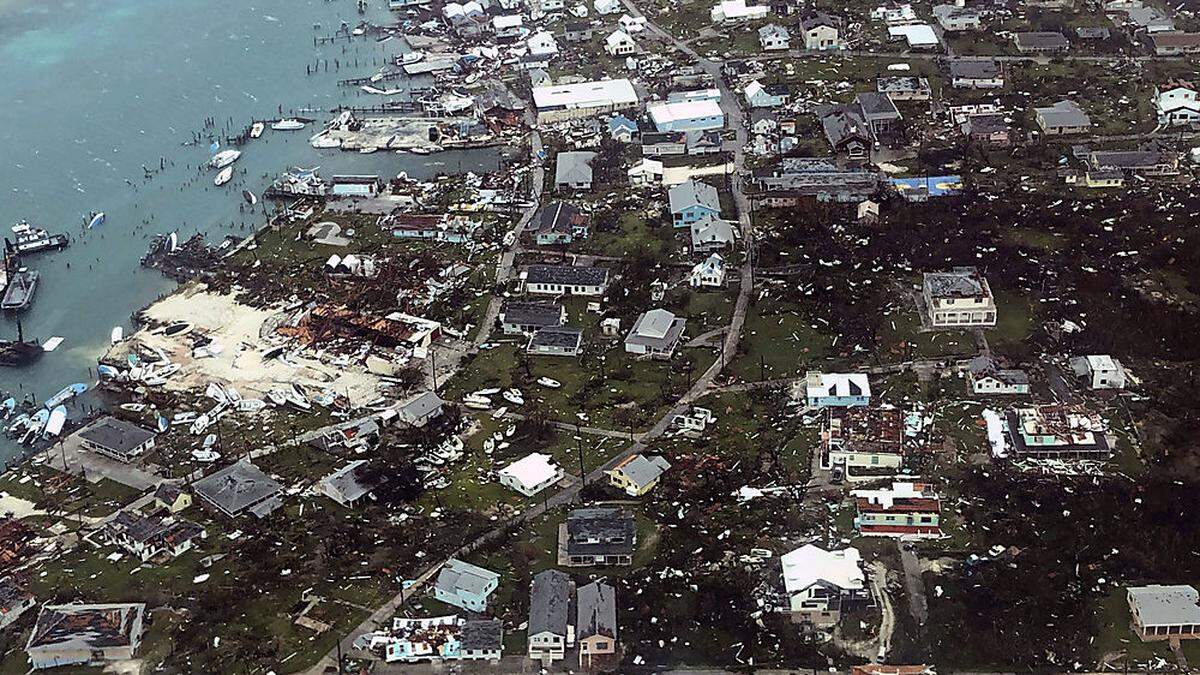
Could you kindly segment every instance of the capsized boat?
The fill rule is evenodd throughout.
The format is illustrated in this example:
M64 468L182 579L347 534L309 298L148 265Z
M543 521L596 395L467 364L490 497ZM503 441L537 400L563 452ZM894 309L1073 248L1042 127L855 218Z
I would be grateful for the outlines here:
M524 404L524 400L520 391L516 389L509 389L504 391L502 395L505 400L514 405L519 406Z
M87 390L88 386L83 383L76 383L67 386L61 390L49 399L44 404L47 409L52 409L62 404L83 393Z
M227 183L232 179L233 169L230 165L222 169L214 179L214 185L221 186Z
M306 125L306 123L300 120L294 119L282 119L270 125L272 129L278 131L293 131L303 129Z
M117 379L120 375L120 371L115 367L105 364L99 364L97 367L97 374L100 379Z
M0 302L0 309L7 311L18 311L26 309L31 305L40 277L39 271L22 268L10 275L9 283Z
M242 153L237 150L230 149L218 152L211 158L209 163L212 168L217 169L223 169L235 163L240 157Z

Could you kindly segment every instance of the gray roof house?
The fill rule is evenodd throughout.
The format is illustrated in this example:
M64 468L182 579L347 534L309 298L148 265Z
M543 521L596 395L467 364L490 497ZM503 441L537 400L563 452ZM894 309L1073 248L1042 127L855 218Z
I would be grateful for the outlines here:
M140 646L144 627L145 603L123 603L119 604L84 604L44 605L41 610L26 646L31 668L40 669L72 665L100 665L134 658Z
M1034 109L1036 122L1045 135L1060 135L1086 133L1091 129L1091 118L1072 100L1062 100L1048 107L1039 107Z
M569 513L565 523L560 526L560 545L559 564L569 566L626 566L631 564L637 541L635 520L632 513L622 508L605 507L575 509Z
M953 88L998 88L1004 85L1004 70L1002 62L992 58L975 57L973 58L954 58L949 61L949 68Z
M569 625L571 620L571 607L574 585L569 576L559 570L547 569L535 575L531 583L529 616L527 628L529 658L547 663L564 658Z
M687 321L662 308L644 312L637 318L624 343L626 352L656 358L667 359L671 358L684 332Z
M323 494L344 507L350 508L369 495L376 486L364 479L364 469L368 463L366 459L359 459L351 462L345 466L322 478L318 485L318 490Z
M707 215L718 218L720 214L720 200L718 192L715 187L703 182L694 180L689 180L670 189L668 193L669 205L672 214L673 222L676 227L685 227Z
M282 504L279 497L283 487L247 460L243 459L205 477L193 484L194 491L203 501L227 516L236 517L249 511L259 518L264 517Z
M1023 53L1046 53L1066 51L1071 46L1069 41L1061 32L1019 32L1014 35L1015 44L1018 50Z
M651 456L637 454L626 459L610 470L606 471L612 485L621 489L631 496L639 496L646 493L656 485L664 472L670 468L670 463L660 455Z
M876 92L863 92L856 95L855 100L863 119L876 137L895 131L902 117L894 102L887 94Z
M483 658L500 659L503 647L503 626L501 621L497 619L467 620L462 626L460 637L461 649L465 659L476 660Z
M532 294L553 295L573 295L596 296L603 294L608 282L608 269L601 267L589 267L566 265L530 265L522 275L525 291Z
M397 409L398 421L413 427L422 427L443 413L443 401L435 392L427 391L409 400Z
M616 591L614 587L596 580L578 589L576 607L576 640L579 645L581 666L589 665L591 656L615 653L618 636L616 609Z
M790 41L790 37L786 28L776 24L769 24L758 28L758 35L762 49L767 51L780 50L785 50L789 48Z
M549 301L508 301L504 305L499 316L503 332L505 335L531 334L542 328L562 326L565 322L566 318L566 309L561 303Z
M536 330L532 335L526 349L529 354L552 356L576 356L581 352L583 333L578 329L567 327L547 327Z
M129 462L154 446L155 434L138 426L110 416L106 416L82 429L76 434L83 447L122 462Z
M435 599L474 612L483 612L487 610L488 597L498 588L499 574L472 564L452 558L441 568L434 587Z
M556 189L579 190L591 190L593 181L593 174L592 163L597 153L582 151L567 151L558 153L556 158L555 179L555 185Z

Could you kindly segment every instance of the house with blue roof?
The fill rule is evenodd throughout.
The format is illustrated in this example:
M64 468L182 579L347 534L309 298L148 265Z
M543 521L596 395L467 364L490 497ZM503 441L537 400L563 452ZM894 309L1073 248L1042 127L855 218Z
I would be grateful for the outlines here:
M608 130L611 138L624 143L629 143L639 131L637 123L623 115L616 115L609 120L608 125Z
M690 180L670 189L668 194L673 224L677 228L689 227L693 223L706 219L720 219L720 200L716 188L706 183Z

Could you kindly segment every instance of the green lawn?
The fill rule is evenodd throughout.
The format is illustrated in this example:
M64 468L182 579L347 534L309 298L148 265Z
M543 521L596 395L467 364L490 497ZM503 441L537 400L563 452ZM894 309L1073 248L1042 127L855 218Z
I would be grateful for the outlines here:
M834 352L833 338L826 333L821 325L809 319L791 305L777 300L763 300L748 309L743 327L739 351L744 350L730 363L729 372L744 382L800 376L808 370L821 367Z

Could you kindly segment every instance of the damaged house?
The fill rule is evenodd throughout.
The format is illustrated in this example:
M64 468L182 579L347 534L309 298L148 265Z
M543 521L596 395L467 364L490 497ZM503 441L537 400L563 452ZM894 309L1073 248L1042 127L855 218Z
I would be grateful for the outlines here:
M994 298L986 279L973 267L957 267L945 272L924 273L922 287L923 319L933 328L983 327L996 326L996 308Z
M576 509L568 513L566 521L559 527L559 565L576 567L609 566L631 566L637 542L636 526L633 513L621 508L596 507Z
M889 488L870 490L855 490L850 493L855 500L857 514L854 521L855 527L862 536L883 536L909 539L939 537L943 534L940 528L941 498L929 483L893 482Z
M1099 416L1065 404L1050 404L1015 408L1006 411L1005 418L1010 444L1018 458L1063 459L1107 459L1111 453L1105 427Z
M43 606L26 645L30 666L34 670L74 665L100 666L135 659L142 641L146 606L141 603L123 603L119 604L72 604Z
M827 407L821 430L821 468L828 470L836 467L843 469L849 478L852 474L851 469L856 469L860 472L894 472L902 466L904 457L904 415L899 409L867 406L849 407Z
M787 599L786 609L794 622L811 625L817 628L830 628L839 622L842 611L871 600L859 551L852 547L836 551L827 551L812 544L808 544L783 555L780 559L783 586Z
M163 517L146 517L130 511L120 511L103 526L102 535L107 542L125 550L144 562L157 558L171 559L192 549L195 541L207 537L204 528L194 523L171 516Z

